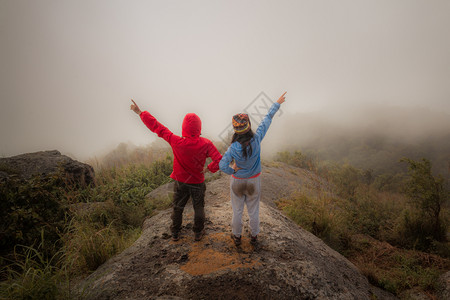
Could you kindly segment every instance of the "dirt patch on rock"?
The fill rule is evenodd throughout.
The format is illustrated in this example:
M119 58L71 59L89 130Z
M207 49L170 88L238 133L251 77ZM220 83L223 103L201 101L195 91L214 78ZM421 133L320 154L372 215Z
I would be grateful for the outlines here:
M261 266L261 264L258 259L251 258L254 247L250 244L249 239L244 239L239 251L236 251L236 247L229 234L223 232L219 232L205 236L202 241L193 244L191 250L186 257L187 263L179 267L180 269L191 275L204 275L213 273L219 271L227 271L242 268L253 268Z

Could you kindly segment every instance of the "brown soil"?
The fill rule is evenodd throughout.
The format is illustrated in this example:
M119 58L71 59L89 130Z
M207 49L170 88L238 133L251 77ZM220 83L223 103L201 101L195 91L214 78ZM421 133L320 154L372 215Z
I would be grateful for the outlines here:
M240 251L235 251L236 247L229 234L222 232L207 235L202 241L193 244L187 258L188 259L185 265L180 266L180 269L192 275L201 275L210 274L222 270L232 270L240 268L252 268L259 267L261 264L257 258L252 258L253 247L250 243L250 238L243 238L242 243L240 247ZM183 243L182 239L176 243Z

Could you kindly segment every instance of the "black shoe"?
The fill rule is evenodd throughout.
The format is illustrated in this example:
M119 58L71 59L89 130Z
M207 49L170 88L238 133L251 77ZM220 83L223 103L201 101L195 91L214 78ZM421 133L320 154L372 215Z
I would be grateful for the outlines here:
M195 241L200 241L203 237L205 232L204 231L203 229L202 231L198 232L195 233L195 238L194 236Z
M231 238L232 238L236 246L242 245L241 244L241 237L238 237L233 234L231 234Z
M251 236L251 238L250 242L252 245L256 245L258 242L257 235L255 236Z
M179 233L172 233L172 240L174 241L178 241L180 238Z

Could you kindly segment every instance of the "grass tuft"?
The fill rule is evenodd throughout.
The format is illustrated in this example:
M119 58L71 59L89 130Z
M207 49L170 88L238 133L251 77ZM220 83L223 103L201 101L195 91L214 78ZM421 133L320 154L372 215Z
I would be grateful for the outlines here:
M2 278L6 278L6 280L0 282L0 298L5 299L48 299L63 298L60 292L59 287L64 277L64 268L61 268L60 262L64 261L62 252L58 252L48 259L43 256L41 245L36 248L25 246L17 246L22 254L15 252L16 260L10 264L3 267L1 271Z

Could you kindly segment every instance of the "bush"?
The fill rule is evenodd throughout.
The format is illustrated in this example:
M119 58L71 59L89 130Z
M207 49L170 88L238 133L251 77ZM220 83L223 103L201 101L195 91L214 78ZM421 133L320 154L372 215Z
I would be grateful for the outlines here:
M52 177L42 178L37 176L25 182L15 179L11 179L0 185L0 217L2 221L0 224L0 247L2 251L0 255L6 255L12 252L15 245L20 244L26 246L38 245L42 232L48 240L53 242L47 244L41 249L45 254L50 257L56 253L62 245L58 243L59 235L64 229L66 218L67 207L65 202L61 199L64 192L60 185L62 175L56 175Z
M354 198L343 202L343 208L347 225L355 233L365 234L377 239L385 239L395 225L395 221L398 215L400 214L405 203L404 197L398 194L382 193L369 186L361 185L355 191Z
M97 170L96 185L83 187L68 185L64 177L59 175L45 178L35 177L28 181L9 180L0 184L0 217L2 221L0 225L0 245L1 249L0 266L4 266L0 272L0 299L70 299L70 278L74 275L84 275L94 270L111 257L127 248L140 236L143 220L157 209L167 208L171 203L171 199L148 200L144 197L155 188L171 180L169 176L172 171L172 155L166 155L163 159L156 161L148 161L126 164L126 159L118 166Z
M409 196L411 207L405 210L398 228L398 237L404 237L400 239L404 247L412 247L423 250L431 250L434 241L446 242L447 223L442 214L444 204L448 201L449 196L449 192L444 185L444 179L440 176L434 177L431 172L431 163L426 158L420 161L416 161L408 159L401 160L408 163L408 173L409 177L406 188L406 194Z
M361 171L347 164L339 165L335 164L335 165L331 167L328 171L328 175L330 180L335 184L338 196L348 199L354 199L356 190L361 183L362 173Z
M301 151L296 151L292 153L287 151L282 151L284 152L278 152L276 155L274 160L277 161L292 165L297 167L306 169L311 171L315 171L317 168L317 164L311 156L303 154Z
M172 173L172 156L168 155L162 160L153 162L149 165L143 163L127 165L120 167L114 167L106 169L102 169L97 172L96 182L97 186L89 192L89 193L84 199L80 199L80 202L102 202L107 200L111 200L118 205L125 205L130 206L143 204L145 195L157 187L170 181L169 175Z
M374 181L372 185L379 191L396 192L396 193L401 192L405 184L405 179L403 174L398 173L394 175L390 174L381 174L375 177Z
M325 196L315 198L298 193L292 196L293 197L282 199L277 202L277 206L283 210L292 220L304 228L322 239L333 248L339 251L346 251L350 245L347 227L344 225L345 221L342 211L339 207L339 201Z

